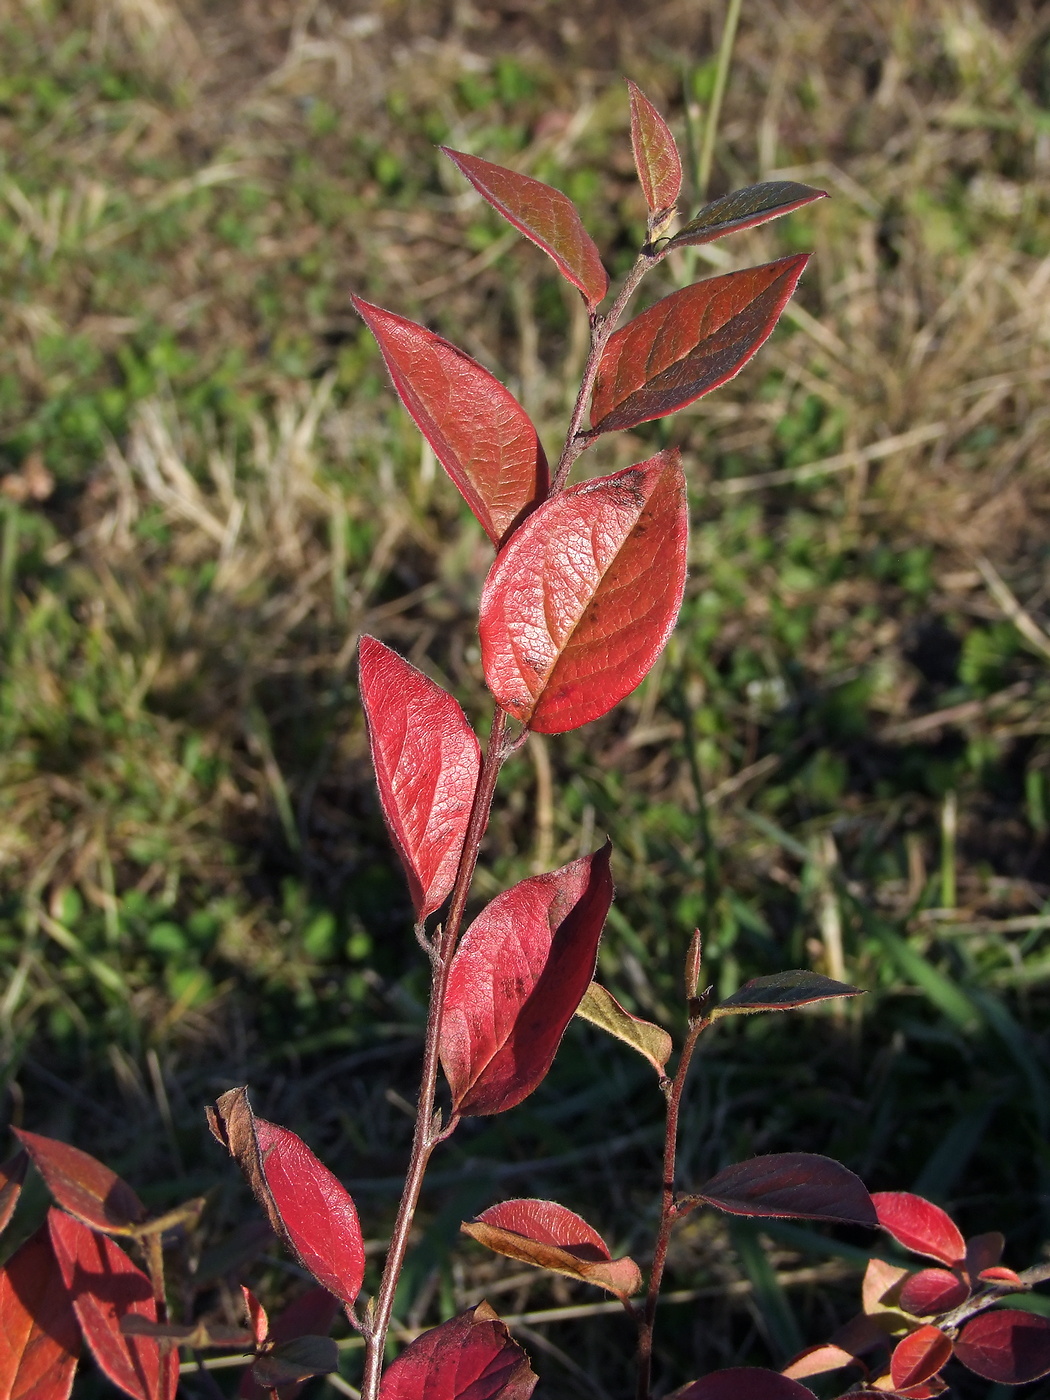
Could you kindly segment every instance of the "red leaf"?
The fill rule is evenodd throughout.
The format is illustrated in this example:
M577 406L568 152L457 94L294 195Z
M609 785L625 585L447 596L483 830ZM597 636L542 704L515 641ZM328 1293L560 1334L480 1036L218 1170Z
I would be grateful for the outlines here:
M792 1009L832 998L862 995L862 990L809 971L795 970L751 979L712 1010L713 1020L727 1015Z
M262 1346L266 1341L269 1331L269 1320L265 1309L250 1289L242 1284L241 1289L249 1321L256 1346Z
M745 269L702 281L665 297L611 336L601 360L590 407L593 434L628 428L673 413L733 378L770 335L810 256L799 253L760 267Z
M254 1119L263 1175L283 1225L287 1240L305 1268L335 1296L351 1307L362 1286L365 1259L361 1229L353 1200L332 1172L320 1162L302 1139L287 1129L258 1118Z
M910 1276L902 1287L899 1298L900 1308L914 1316L929 1316L951 1310L966 1300L970 1292L968 1285L954 1274L942 1269L928 1268Z
M1026 1288L1025 1283L1015 1271L1002 1266L996 1266L987 1269L981 1270L978 1277L981 1281L992 1283L1015 1285L1020 1288Z
M675 1392L668 1400L813 1400L813 1393L798 1382L773 1371L755 1367L736 1367L712 1373Z
M1017 1385L1026 1383L1050 1373L1050 1322L1038 1315L1016 1309L991 1309L968 1322L955 1342L955 1352L959 1360L969 1369L985 1379L1004 1384Z
M907 1249L949 1265L962 1264L966 1253L966 1244L959 1230L945 1211L920 1196L907 1192L879 1192L872 1195L880 1226Z
M1005 1245L1005 1239L1001 1232L993 1231L966 1239L965 1269L972 1283L985 1271L999 1265Z
M417 916L421 919L440 907L453 887L468 823L480 766L480 747L460 706L452 696L376 639L366 635L359 644L360 692L367 720L373 761L386 824L407 874Z
M296 1298L277 1315L269 1330L269 1337L274 1344L280 1345L307 1335L328 1335L339 1308L339 1302L326 1288L315 1287ZM267 1400L269 1390L262 1388L249 1368L241 1378L238 1394L241 1400ZM303 1388L301 1382L282 1385L278 1391L280 1400L291 1400Z
M454 955L449 975L440 1042L441 1062L452 1091L455 1113L484 1115L501 1112L519 1103L538 1086L548 1071L565 1030L593 975L599 938L613 894L608 843L599 851L551 873L527 879L495 898L466 931Z
M665 120L632 80L627 79L630 96L632 146L636 168L650 214L656 215L674 208L682 186L682 165L674 138Z
M156 1309L150 1281L112 1240L52 1207L48 1219L51 1241L82 1332L100 1369L113 1383L136 1400L173 1400L178 1380L178 1352L171 1348L162 1356L158 1341L148 1337L124 1336L119 1328L122 1317L139 1316L156 1322Z
M712 202L678 232L671 241L671 246L697 245L716 240L730 233L755 227L827 196L825 192L793 181L761 183L730 193Z
M684 590L688 520L684 479L676 449L624 470L583 483L551 498L526 521L495 561L482 593L479 628L486 681L497 701L508 713L540 733L560 733L602 716L641 682L662 650L676 621Z
M353 303L378 342L397 393L489 537L497 547L520 520L546 496L549 480L547 461L530 418L508 390L484 368L451 343L423 327L354 296Z
M514 1341L488 1304L483 1303L421 1335L384 1371L379 1400L496 1400L528 1400L539 1378L532 1372L526 1354Z
M146 1210L131 1187L109 1168L87 1153L66 1143L15 1128L14 1133L25 1148L56 1201L63 1209L93 1228L112 1233L126 1234L146 1217Z
M593 310L604 298L608 289L608 276L602 264L599 251L584 228L575 206L564 194L544 183L474 156L441 147L444 152L490 205L522 233L549 254L564 276L583 293L589 309Z
M45 1226L41 1228L14 1253L0 1272L0 1400L65 1400L71 1389L80 1349L80 1332Z
M776 1218L799 1218L833 1220L875 1226L877 1219L869 1194L858 1177L838 1162L820 1155L807 1153L782 1153L757 1157L723 1169L688 1201L704 1201L732 1214Z
M952 1354L952 1340L935 1326L927 1325L904 1337L895 1348L891 1357L890 1372L894 1390L898 1391L923 1384L940 1371Z
M638 1267L631 1258L612 1259L610 1251L603 1238L578 1215L552 1200L516 1199L491 1207L471 1222L464 1222L461 1230L494 1251L508 1257L604 1288L623 1299L639 1291L643 1282Z
M19 1150L0 1166L0 1233L5 1229L12 1216L19 1197L28 1162L28 1156L24 1150Z

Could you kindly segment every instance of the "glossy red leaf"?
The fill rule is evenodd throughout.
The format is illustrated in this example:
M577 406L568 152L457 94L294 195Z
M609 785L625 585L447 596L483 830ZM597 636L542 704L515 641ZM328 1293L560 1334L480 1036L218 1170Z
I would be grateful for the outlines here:
M859 1178L837 1161L817 1154L805 1153L784 1153L761 1156L724 1168L688 1201L708 1203L732 1214L776 1218L799 1218L841 1221L875 1227L877 1220L871 1198Z
M827 196L825 191L790 181L762 183L729 193L704 207L695 218L684 225L671 241L671 246L699 245L721 238L731 233L755 227Z
M531 420L504 385L456 346L424 327L356 297L351 300L377 340L398 395L493 543L498 547L517 522L546 496L550 480L546 458Z
M114 1172L91 1155L66 1143L16 1128L15 1133L43 1178L56 1202L73 1216L96 1229L110 1233L129 1234L134 1226L145 1219L146 1210L132 1188Z
M507 1329L487 1303L482 1303L416 1338L384 1372L380 1389L380 1400L497 1400L529 1400L538 1379L530 1367L526 1354L511 1338Z
M1020 1385L1050 1374L1050 1322L1038 1315L1017 1309L991 1309L970 1320L965 1326L955 1343L955 1354L966 1367L981 1377L1001 1384Z
M662 299L611 336L600 363L591 404L592 431L596 434L627 428L673 413L728 381L737 374L771 334L810 257L800 253L763 265L711 278L682 289Z
M963 1263L966 1253L966 1245L960 1231L945 1211L920 1196L907 1192L879 1192L872 1195L880 1226L904 1247L914 1252L950 1265Z
M485 678L498 703L515 718L544 734L574 729L606 713L641 682L666 644L678 615L685 586L688 519L684 480L677 451L665 451L636 466L580 484L551 498L525 522L498 557L482 591L479 627Z
M469 927L457 947L450 970L440 1040L441 1063L452 1090L454 1111L465 1116L499 1113L521 1102L545 1078L564 1033L593 976L599 938L612 898L609 844L600 850L549 874L528 878L495 898Z
M939 1372L952 1354L952 1340L936 1326L928 1325L920 1328L904 1337L896 1346L891 1356L890 1373L894 1389L898 1391L924 1383Z
M598 249L586 231L572 201L558 190L535 179L474 156L440 147L488 203L515 227L550 256L566 279L580 290L592 312L608 291L608 276L602 264Z
M10 1221L18 1201L28 1164L28 1156L24 1149L20 1149L6 1161L0 1165L0 1233L4 1230Z
M674 207L680 194L682 182L682 164L674 138L665 120L634 82L629 80L632 146L636 168L650 214L657 215Z
M1005 1245L1005 1238L1001 1232L991 1231L966 1239L965 1269L972 1282L982 1275L983 1271L994 1268L999 1265Z
M833 998L862 995L862 990L809 971L797 970L753 978L716 1006L711 1013L713 1020L729 1015L792 1009Z
M712 1373L675 1392L668 1400L813 1400L813 1393L798 1382L773 1371L755 1367L736 1367Z
M914 1316L930 1316L948 1311L965 1301L970 1292L969 1286L955 1274L943 1269L928 1268L910 1276L901 1288L899 1302L900 1308Z
M80 1330L44 1225L12 1255L0 1272L0 1400L65 1400L71 1389L80 1350Z
M365 1257L358 1215L351 1196L331 1171L323 1165L302 1139L289 1130L256 1117L255 1130L261 1157L262 1172L283 1226L286 1239L304 1267L330 1292L351 1307L362 1287Z
M981 1281L990 1283L1011 1285L1022 1289L1026 1287L1025 1283L1015 1271L1002 1266L996 1266L980 1271L978 1277Z
M51 1243L84 1337L101 1371L119 1388L136 1400L173 1400L178 1382L178 1353L171 1347L162 1354L160 1344L151 1337L123 1335L120 1320L132 1315L156 1322L156 1308L150 1281L106 1234L99 1233L53 1207L48 1218Z
M507 1257L601 1287L621 1298L627 1298L640 1290L643 1281L637 1265L629 1256L614 1260L603 1238L578 1215L552 1200L517 1199L498 1204L481 1213L474 1221L462 1223L461 1230L487 1247Z
M421 919L439 908L453 888L480 769L480 749L475 735L456 699L378 640L365 635L359 650L360 692L368 726L373 762L385 820L407 875L417 916Z
M339 1302L327 1289L315 1287L296 1298L279 1313L270 1326L269 1337L274 1344L281 1345L307 1335L327 1335L339 1310ZM240 1400L268 1400L270 1392L259 1384L249 1368L242 1376L238 1392ZM283 1384L279 1389L279 1400L292 1400L302 1388L302 1383Z

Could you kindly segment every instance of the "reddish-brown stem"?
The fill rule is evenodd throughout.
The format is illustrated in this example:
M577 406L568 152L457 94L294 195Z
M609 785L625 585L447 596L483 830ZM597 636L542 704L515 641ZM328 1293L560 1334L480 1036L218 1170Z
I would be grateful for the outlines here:
M507 715L497 706L475 794L449 910L433 963L431 994L425 1038L423 1064L410 1162L374 1309L366 1319L366 1342L362 1400L377 1400L386 1341L395 1294L426 1169L435 1147L450 1134L458 1120L455 1116L444 1126L435 1115L435 1106L441 1027L450 967L489 814L499 772L509 753Z
M636 1315L639 1336L638 1345L636 1400L650 1400L652 1348L656 1311L664 1273L671 1233L676 1216L675 1189L675 1174L680 1104L692 1056L700 1036L710 1023L710 1016L691 1022L674 1078L667 1090L667 1107L664 1149L661 1212L648 1288L643 1311Z
M627 275L609 312L603 316L593 315L591 323L591 346L563 448L548 494L552 496L564 489L572 465L588 444L589 436L581 427L605 347L642 278L662 256L642 250Z

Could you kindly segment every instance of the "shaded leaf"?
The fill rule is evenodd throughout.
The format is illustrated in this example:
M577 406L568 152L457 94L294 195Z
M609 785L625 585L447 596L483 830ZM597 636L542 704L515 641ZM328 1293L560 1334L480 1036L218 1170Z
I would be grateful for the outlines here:
M876 1258L871 1258L867 1265L862 1286L862 1300L865 1313L875 1313L888 1310L896 1311L901 1287L909 1275L909 1271Z
M511 1338L508 1331L487 1303L482 1303L416 1338L384 1372L380 1389L380 1400L497 1400L529 1400L538 1379L532 1371L525 1353Z
M1005 1239L1001 1232L992 1231L966 1239L965 1269L972 1282L981 1275L983 1271L999 1265L1005 1245Z
M898 1391L922 1384L938 1373L952 1354L952 1340L936 1326L928 1325L919 1328L901 1340L894 1349L891 1359L890 1372L894 1390Z
M9 1222L17 1204L28 1163L28 1156L24 1149L20 1149L6 1161L0 1165L0 1233L4 1230Z
M479 627L485 679L497 701L508 713L540 733L559 733L601 717L641 682L662 650L677 619L685 584L688 520L684 479L676 449L611 475L594 479L554 496L529 517L495 561L482 592Z
M797 970L753 978L715 1007L711 1013L712 1019L737 1014L793 1009L832 998L862 995L863 990L807 970Z
M255 1361L251 1369L253 1378L259 1386L265 1389L282 1387L304 1381L312 1376L331 1372L338 1369L339 1353L336 1342L327 1336L303 1336L277 1346Z
M966 1244L958 1228L944 1210L919 1196L908 1192L879 1192L872 1195L880 1226L907 1249L949 1265L960 1264L965 1260Z
M275 1345L283 1344L305 1335L326 1336L339 1310L339 1302L326 1288L314 1287L293 1300L279 1313L270 1326L268 1339ZM259 1384L250 1367L242 1376L237 1393L241 1400L269 1400L270 1391ZM293 1400L302 1388L302 1383L297 1382L280 1386L278 1393L280 1400Z
M81 1348L80 1331L45 1225L41 1227L13 1254L0 1271L0 1400L64 1400L69 1394Z
M733 1214L777 1218L800 1218L842 1221L875 1227L877 1220L871 1198L859 1178L841 1164L824 1156L808 1153L781 1153L757 1157L723 1169L692 1197L688 1198L689 1204L702 1201Z
M87 1153L66 1143L23 1130L13 1129L43 1178L56 1202L73 1216L96 1229L116 1234L129 1234L146 1216L145 1208L131 1187L109 1168Z
M674 1392L667 1400L813 1400L812 1392L797 1381L773 1371L755 1367L736 1367L712 1373Z
M638 1292L642 1285L641 1273L634 1261L626 1257L614 1261L603 1238L578 1215L551 1200L516 1199L491 1207L471 1222L464 1222L461 1227L464 1232L496 1253L601 1287L624 1299Z
M178 1355L174 1347L163 1352L154 1338L126 1336L121 1332L121 1320L133 1314L155 1323L156 1309L150 1281L106 1234L99 1233L53 1207L48 1216L49 1237L84 1337L101 1371L119 1388L136 1400L173 1400L178 1382Z
M272 1230L282 1238L286 1238L283 1223L262 1170L261 1155L256 1133L256 1121L248 1100L246 1088L242 1086L227 1091L219 1097L215 1105L206 1108L207 1122L214 1137L230 1154L238 1164L257 1200L266 1213Z
M916 1316L929 1316L948 1311L965 1301L970 1292L969 1285L952 1273L944 1269L928 1268L910 1276L901 1288L899 1299L900 1307L906 1312Z
M632 146L636 168L650 214L657 215L673 209L680 193L682 182L682 164L674 138L665 120L634 82L629 80Z
M802 1379L807 1376L821 1374L852 1363L867 1369L860 1358L877 1348L883 1349L887 1347L888 1336L882 1324L883 1319L874 1318L861 1313L836 1330L828 1342L804 1349L781 1372L792 1379Z
M659 1026L631 1014L604 988L593 981L585 993L576 1014L631 1046L646 1058L660 1076L665 1078L666 1064L673 1051L671 1036Z
M421 919L438 909L453 888L480 769L480 744L455 698L375 638L364 636L359 648L360 692L367 721L373 763L386 824L407 874L416 914Z
M262 1171L283 1226L283 1235L301 1263L327 1290L352 1307L363 1282L365 1256L359 1221L354 1202L342 1184L295 1133L262 1119L255 1119L256 1136L261 1153Z
M1050 1373L1050 1322L1038 1315L1016 1309L991 1309L968 1321L955 1343L955 1354L965 1366L979 1376L997 1383L1015 1385L1024 1384Z
M353 303L375 337L398 395L487 534L497 548L518 521L546 496L549 482L548 464L531 419L509 391L495 377L450 342L421 326L354 296Z
M559 191L537 180L471 155L440 147L488 203L522 233L548 253L564 276L583 293L589 309L593 311L608 291L608 276L602 264L598 249L586 231L572 201Z
M754 227L793 211L827 195L825 191L790 181L762 183L729 193L703 208L694 219L685 224L669 242L672 247L703 244L720 238L730 233Z
M665 297L610 336L599 366L591 404L592 433L597 434L624 429L673 413L728 381L737 374L771 334L808 261L808 254L797 254L760 267L749 268L701 281Z
M593 975L599 938L612 898L609 844L555 872L527 879L495 898L466 931L457 948L450 968L440 1041L441 1062L452 1091L456 1114L495 1114L516 1105L536 1088L548 1071L562 1037Z

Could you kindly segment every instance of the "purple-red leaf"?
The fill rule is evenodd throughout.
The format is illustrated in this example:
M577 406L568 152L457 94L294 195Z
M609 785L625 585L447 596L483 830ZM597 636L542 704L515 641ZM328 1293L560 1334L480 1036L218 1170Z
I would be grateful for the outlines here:
M590 409L593 434L633 427L648 420L663 417L689 404L734 377L770 335L808 260L808 254L797 254L767 264L708 279L666 296L610 337L599 367Z
M28 1157L25 1149L20 1149L6 1161L0 1165L0 1233L4 1230L9 1222L17 1204L28 1163Z
M960 1231L945 1211L920 1196L907 1192L878 1192L871 1196L878 1216L878 1224L905 1248L948 1265L962 1264L966 1254L966 1244Z
M725 195L705 207L674 236L670 245L676 247L708 243L733 232L751 228L788 213L826 196L826 192L796 182L782 181L761 183Z
M604 1288L624 1300L640 1290L642 1281L638 1267L629 1256L614 1260L603 1238L578 1215L552 1200L516 1199L491 1207L471 1222L463 1222L461 1230L498 1254Z
M334 1174L320 1162L303 1140L289 1130L256 1117L255 1127L264 1178L284 1227L286 1238L302 1264L321 1284L348 1306L352 1306L362 1286L365 1260L361 1229L353 1200Z
M632 146L636 168L650 214L656 216L673 209L680 193L682 182L682 164L674 138L662 116L632 80L628 79L630 101Z
M478 1400L529 1400L539 1378L532 1371L525 1353L511 1338L507 1329L487 1303L482 1303L416 1338L383 1374L379 1400Z
M453 887L480 769L480 749L475 735L456 699L378 640L366 635L359 644L360 692L368 726L373 761L386 825L407 873L414 905L420 920L440 907Z
M577 727L606 713L641 682L662 650L676 621L684 590L688 520L684 480L677 451L670 450L610 476L594 479L554 496L529 517L495 561L481 596L480 635L485 678L496 700L508 713L540 733L558 733Z
M52 1207L48 1219L50 1237L65 1286L86 1341L98 1365L109 1380L136 1400L173 1400L178 1382L178 1351L171 1347L163 1353L155 1338L123 1335L120 1320L135 1315L156 1322L156 1307L150 1281L109 1237Z
M307 1335L327 1335L339 1309L339 1301L326 1289L316 1286L295 1299L279 1313L268 1330L269 1340L277 1346ZM238 1391L239 1400L268 1400L270 1392L259 1384L249 1368L242 1377ZM301 1383L281 1385L279 1392L279 1400L291 1400L303 1388Z
M251 1369L254 1379L264 1391L278 1390L280 1394L288 1387L300 1384L313 1376L338 1370L339 1354L336 1342L329 1337L305 1335L274 1347L258 1359Z
M15 1252L0 1271L0 1400L65 1400L70 1392L80 1350L80 1331L46 1229L44 1225Z
M95 1229L116 1234L129 1234L146 1216L145 1208L131 1187L109 1168L87 1153L63 1142L16 1128L15 1133L59 1205L79 1220Z
M675 1392L668 1400L813 1400L812 1392L798 1382L773 1371L755 1367L736 1367L712 1373Z
M515 227L549 255L566 278L582 292L589 309L593 311L608 291L608 276L602 264L598 249L584 228L577 210L567 196L542 182L474 156L441 147L444 152L488 203Z
M796 970L751 979L715 1007L711 1013L714 1020L728 1015L791 1009L833 998L862 995L862 990L810 971Z
M732 1214L776 1218L799 1218L841 1221L874 1227L878 1223L871 1198L859 1178L840 1163L821 1155L806 1153L781 1153L757 1157L723 1169L688 1201L692 1203L703 1201Z
M935 1315L951 1310L966 1300L970 1292L968 1285L960 1278L947 1270L936 1268L928 1268L911 1275L900 1289L899 1305L906 1312L918 1317Z
M452 1091L454 1112L465 1116L499 1113L521 1102L545 1077L564 1033L593 975L599 938L612 899L609 844L555 872L527 879L495 898L468 928L454 955L449 975L440 1040L441 1062Z
M986 1271L999 1265L1005 1245L1005 1239L1001 1232L991 1231L966 1239L965 1270L972 1283Z
M935 1326L926 1325L904 1337L896 1346L891 1357L890 1372L894 1390L898 1392L927 1382L940 1371L952 1354L952 1343L949 1337Z
M549 483L548 465L532 421L510 392L490 373L454 345L424 327L355 297L353 303L377 340L398 395L493 543L498 547L517 522L545 497Z
M1016 1309L993 1309L979 1315L967 1323L955 1343L955 1354L966 1367L981 1377L1001 1384L1018 1385L1032 1381L1050 1373L1050 1322L1038 1315Z

